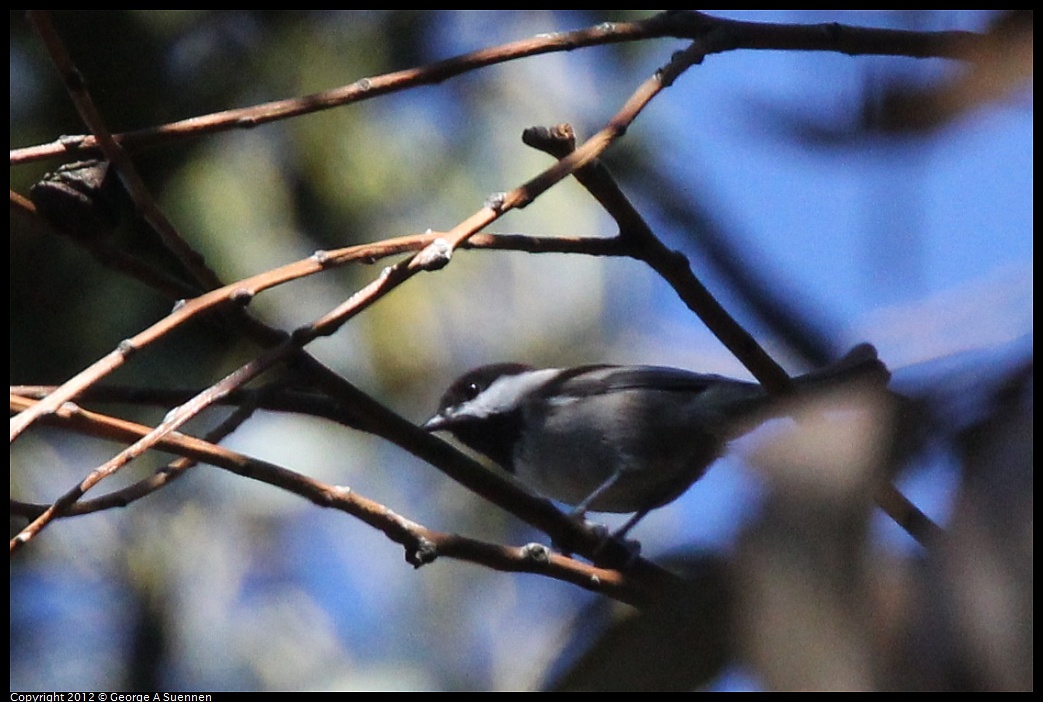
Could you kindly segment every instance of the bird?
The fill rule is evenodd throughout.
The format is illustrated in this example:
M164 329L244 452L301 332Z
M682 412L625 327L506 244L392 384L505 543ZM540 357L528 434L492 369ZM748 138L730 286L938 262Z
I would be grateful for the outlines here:
M436 413L421 425L427 432L448 432L464 445L493 461L538 495L572 506L571 516L583 519L587 512L634 513L612 536L621 539L649 512L678 498L723 454L728 443L774 417L787 414L786 398L860 379L885 387L891 375L871 344L860 344L832 365L794 379L794 392L782 397L771 395L757 383L663 366L586 365L570 368L537 368L521 363L498 363L475 368L454 381L442 396Z

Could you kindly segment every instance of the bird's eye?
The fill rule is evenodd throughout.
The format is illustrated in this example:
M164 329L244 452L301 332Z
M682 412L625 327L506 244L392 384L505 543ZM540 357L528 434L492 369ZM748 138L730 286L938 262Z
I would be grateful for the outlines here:
M478 396L481 392L482 388L478 382L474 381L467 383L463 390L464 400L471 400Z

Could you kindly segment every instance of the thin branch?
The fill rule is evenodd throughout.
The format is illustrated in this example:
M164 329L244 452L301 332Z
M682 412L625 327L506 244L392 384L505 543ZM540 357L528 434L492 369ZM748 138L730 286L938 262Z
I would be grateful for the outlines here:
M137 257L119 250L100 237L78 236L62 228L40 215L32 202L12 190L10 194L10 214L31 226L55 236L62 236L82 247L94 257L101 265L138 281L171 299L178 299L195 296L200 292L199 288L175 277Z
M247 304L258 294L268 289L336 267L358 262L371 263L395 255L421 251L440 239L447 239L449 232L429 232L334 250L317 252L309 257L224 286L193 299L180 302L168 316L123 342L117 348L59 387L43 402L12 419L10 440L14 441L39 415L56 411L60 404L76 397L85 389L121 366L134 351L143 349L177 327L204 314L210 314L231 306ZM482 234L476 234L459 245L465 248L511 250L539 253L583 253L591 255L620 256L626 254L615 239L592 239ZM322 374L323 388L330 379L329 374Z
M147 187L126 153L108 129L85 85L84 78L76 67L52 23L49 12L37 10L28 12L30 22L42 40L62 78L71 97L86 125L96 137L99 148L116 169L124 185L143 217L158 234L167 248L204 289L213 289L221 286L220 278L205 264L204 257L192 248L180 235L149 193Z
M670 251L661 241L623 192L606 166L600 160L593 160L573 174L619 225L618 243L628 255L645 262L659 274L688 306L771 393L783 393L791 390L792 382L786 373L712 295L695 275L683 254ZM936 542L942 530L891 483L885 483L877 489L876 501L883 511L925 547ZM526 144L559 158L567 157L574 146L574 133L571 125L563 124L550 129L539 128L527 130L523 138Z
M162 488L178 479L198 462L180 451L182 457L159 470L151 476L119 490L114 491L90 503L78 502L71 506L64 516L80 515L117 507L124 507ZM65 403L60 413L47 416L56 425L59 419L74 418L77 431L99 437L123 442L141 427L109 416L84 411L72 403ZM202 441L217 448L216 444L232 433L251 416L265 398L273 393L274 385L251 394L247 399L215 427L207 432ZM47 506L19 503L19 509L15 509L15 503L12 499L12 514L17 513L31 520L35 519L47 511ZM28 388L29 392L21 393L13 388L11 394L11 411L15 412L30 406L34 388ZM176 443L181 435L175 434L170 438ZM170 448L171 444L164 444L162 448Z
M600 132L532 180L497 198L445 234L385 241L369 246L326 252L201 296L127 342L11 421L11 441L36 419L61 410L63 404L119 366L133 353L193 317L232 303L245 304L261 290L336 265L409 251L415 254L390 268L344 303L172 412L166 420L53 504L34 528L12 541L12 550L73 504L85 492L135 456L156 445L199 411L223 398L274 365L291 359L319 375L330 372L301 351L316 337L331 334L364 309L420 271L444 267L457 247L506 247L593 252L603 255L631 255L646 261L676 288L692 309L710 309L715 302L704 289L700 293L687 261L641 233L639 216L626 227L622 218L620 238L584 241L491 237L476 234L511 209L524 207L563 178L586 170L613 141L621 136L649 101L686 69L710 54L741 48L818 50L957 58L978 35L960 32L927 33L868 30L837 25L771 25L722 20L693 12L671 12L637 23L612 25L509 44L419 68L361 81L327 93L199 118L137 133L163 140L246 127L349 103L428 82L436 82L492 63L597 44L665 36L689 36L697 40L638 90ZM102 147L126 181L137 175L117 142L133 136L113 137L105 129L56 35L48 39L49 21L43 16L38 25L84 118L98 136L60 140L61 151ZM456 470L458 459L435 448L441 441L397 424L379 404L381 420L402 446L437 442L420 448L418 453L470 488L475 479ZM751 338L728 330L726 343L740 359L749 360L768 388L785 388L786 376ZM508 509L537 525L563 520L561 513L528 505ZM368 398L337 375L338 391L365 409ZM182 259L205 279L207 270L190 249L181 252ZM12 150L12 163L44 157L38 151L30 157ZM489 490L501 505L502 485ZM151 200L141 184L143 212Z
M744 307L752 312L773 335L814 365L823 365L835 358L836 350L827 325L811 323L806 306L802 309L795 300L798 296L784 294L792 290L783 288L784 282L768 276L763 266L751 266L749 260L754 252L744 252L733 237L726 236L711 214L700 206L700 195L691 193L691 183L680 189L662 169L652 167L642 160L630 164L624 177L627 184L655 206L658 216L678 231L683 231L696 248L696 256L703 263L709 263L740 298Z
M596 158L622 134L653 97L670 84L687 68L700 61L707 51L715 48L714 35L710 35L703 47L698 41L672 57L671 61L652 77L642 83L605 127L568 155L532 179L509 192L496 195L478 211L410 258L385 269L380 276L339 306L310 325L300 328L288 339L237 370L188 402L172 410L160 425L97 469L82 482L65 493L43 514L28 525L10 542L12 551L31 540L37 533L74 503L88 490L154 445L168 433L177 429L208 406L300 350L317 337L332 334L354 316L421 271L440 268L449 262L452 252L480 230L514 208L522 208L555 184ZM121 365L141 345L157 338L158 324L124 343L114 351L66 383L53 394L11 420L11 442L40 416L55 410L83 389ZM254 293L239 288L226 298L220 289L198 298L194 302L209 298L212 305L230 300L249 301ZM319 266L325 266L329 259L324 253L312 257ZM456 479L474 479L471 475L450 475ZM169 322L183 310L177 310L164 321Z
M784 24L747 22L714 17L695 11L666 11L645 20L625 23L605 23L575 31L550 33L468 53L423 66L360 79L350 84L311 95L209 114L114 136L116 141L132 150L234 129L249 129L267 123L343 106L423 85L431 85L480 68L537 55L608 44L666 38L695 40L714 30L721 30L729 39L713 53L739 49L762 50L825 51L856 55L887 55L926 58L963 59L972 55L983 35L961 31L925 32L857 27L838 23L820 24ZM92 135L65 136L52 143L10 150L11 165L64 155L96 153L100 142Z
M574 173L575 177L605 209L619 225L618 243L628 255L649 265L665 280L685 303L766 388L773 392L788 392L791 386L790 378L756 341L724 308L695 275L683 254L669 250L654 233L623 192L605 165L596 159ZM574 134L571 125L563 124L548 130L544 129L529 130L524 137L526 143L559 158L567 157L574 147Z
M296 494L321 507L340 510L378 530L405 548L407 561L419 568L440 556L469 561L501 571L536 573L571 583L631 604L646 602L651 590L675 580L666 571L648 570L638 573L601 568L552 552L539 545L509 547L432 530L402 517L376 501L364 497L346 487L330 485L277 465L237 453L211 443L174 432L157 441L155 448L175 453ZM66 405L60 415L52 415L48 421L53 424L80 432L124 442L135 441L152 431L149 427ZM123 506L173 479L170 469L164 469L149 479L65 513L64 517L117 506ZM38 517L54 507L11 501L12 514ZM11 408L28 407L33 400L12 395Z

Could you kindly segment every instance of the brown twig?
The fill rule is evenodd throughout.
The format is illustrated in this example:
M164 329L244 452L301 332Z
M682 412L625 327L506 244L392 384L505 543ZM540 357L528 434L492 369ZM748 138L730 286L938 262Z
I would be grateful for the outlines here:
M227 306L247 304L260 292L335 267L355 262L371 263L390 256L421 251L440 239L446 239L450 233L430 232L424 234L401 237L337 250L317 252L309 257L231 284L179 304L167 317L120 344L117 348L57 388L46 399L11 419L10 441L14 441L29 425L42 415L56 411L61 404L76 397L85 389L121 366L133 352L144 348L184 323ZM613 239L546 238L518 235L477 234L459 245L469 248L507 249L537 253L555 252L618 256L624 253ZM312 372L321 373L324 387L328 387L333 377L309 366Z
M678 252L671 252L655 234L626 196L605 165L595 159L573 174L619 225L619 233L615 239L626 255L645 262L657 272L714 333L771 393L789 392L793 383L785 372L719 303L693 273L687 259ZM876 497L877 505L900 526L924 546L936 543L941 529L889 481L878 488ZM563 124L550 129L529 129L523 137L525 143L558 158L566 157L574 147L575 137L571 125Z
M219 278L205 263L203 256L196 251L183 239L152 197L129 157L108 129L100 113L85 86L84 79L70 57L64 44L53 26L49 12L37 10L28 12L29 20L43 42L61 76L72 99L85 123L94 135L106 159L112 163L142 216L159 235L163 243L202 287L207 290L222 286Z
M626 196L604 164L596 160L575 172L574 176L606 210L620 226L616 242L626 255L645 262L663 278L686 304L765 387L774 392L787 392L791 385L790 378L756 341L724 308L695 275L683 254L669 250L655 234ZM575 137L571 125L563 124L550 129L528 130L523 138L527 144L559 158L566 157L574 147Z
M199 289L132 255L119 250L113 246L103 238L76 236L74 232L69 232L41 216L32 202L12 190L10 194L10 214L31 226L57 236L63 236L85 249L102 265L140 282L171 299L180 299L194 296L200 293Z
M473 52L423 66L358 80L350 84L319 93L194 117L164 125L118 135L114 139L126 148L137 149L234 129L248 129L267 123L334 108L423 85L431 85L480 68L537 55L608 44L666 38L695 40L716 29L729 39L715 51L747 49L756 50L828 51L854 55L889 55L922 58L966 59L982 39L982 35L960 31L926 32L855 27L838 23L802 25L748 22L719 18L692 11L668 11L644 20L625 23L604 23L577 31L551 33ZM100 142L93 135L66 136L52 143L10 150L11 165L71 154L96 153Z
M65 493L44 513L24 528L11 542L12 552L28 541L92 487L153 446L168 433L177 429L208 406L298 351L317 337L332 334L351 318L421 271L436 269L447 264L453 251L480 230L512 209L524 207L553 185L593 160L621 135L654 96L667 87L688 67L701 61L707 50L715 50L714 35L710 35L704 48L698 42L674 56L668 64L640 86L605 127L568 155L532 179L508 192L494 196L479 210L410 258L384 270L379 277L339 306L310 325L300 328L285 342L266 351L190 401L171 411L160 425L97 469L82 482ZM183 310L177 310L161 325L156 325L122 344L113 352L66 383L52 395L11 420L11 441L39 417L55 410L81 390L121 365L131 353L159 336ZM255 294L241 287L231 293L217 290L194 301L210 298L208 306L234 299L247 302ZM322 267L330 260L324 255L314 255L315 262Z
M691 65L709 54L739 48L778 48L909 55L960 55L956 49L977 36L966 33L923 33L863 30L836 25L794 27L718 20L695 12L662 14L641 23L602 26L580 33L515 43L421 68L361 81L329 93L186 121L148 132L157 137L195 135L229 128L246 127L351 102L426 82L436 82L465 71L505 60L597 43L689 34L697 40L636 92L604 129L532 180L494 200L445 235L384 241L368 249L373 260L397 250L419 252L395 265L335 310L309 325L171 413L166 420L53 504L19 544L78 499L85 491L208 406L276 364L294 357L318 374L326 370L300 352L314 338L328 334L418 272L444 266L455 249L468 245L534 246L538 239L485 239L475 234L510 209L523 207L560 180L596 162L598 155L622 134L652 98ZM196 298L158 324L131 339L34 406L12 419L12 441L37 418L58 411L64 403L123 363L127 356L192 317L233 302L246 303L260 290L335 265L365 258L360 246L315 256ZM646 261L678 289L687 291L689 306L705 309L714 301L701 298L687 263L660 245L657 239L634 235L637 225L621 226L626 250L614 240L560 243L553 246L617 256L622 251ZM133 168L97 116L71 61L54 49L52 54L88 124L97 131L97 139L63 140L62 149L91 148L99 142L126 180L135 178ZM757 361L759 346L729 331L725 342L740 359L748 360L768 387L785 388L786 376L766 355ZM421 448L420 453L454 477L453 462L428 445ZM519 511L534 523L561 519L558 512L526 507ZM423 442L395 423L383 416L404 444ZM205 280L206 270L190 249L179 254ZM343 393L366 406L358 391L339 379ZM41 33L46 38L48 22L44 18ZM148 208L148 197L138 207Z
M172 432L158 441L155 448L180 454L188 461L206 463L296 494L319 506L344 512L377 529L405 548L407 560L418 568L441 556L472 562L502 571L540 574L577 585L632 604L639 604L648 598L650 589L672 579L663 571L654 572L654 580L628 573L593 566L535 545L509 547L432 530L398 515L380 503L364 497L346 487L330 485L271 463L237 453L203 440ZM152 431L148 427L67 405L60 415L51 415L49 422L80 432L124 442L133 442ZM126 505L167 484L184 471L167 467L148 479L67 512L66 516ZM54 506L11 501L11 513L38 519ZM11 409L25 408L33 404L31 399L11 395Z

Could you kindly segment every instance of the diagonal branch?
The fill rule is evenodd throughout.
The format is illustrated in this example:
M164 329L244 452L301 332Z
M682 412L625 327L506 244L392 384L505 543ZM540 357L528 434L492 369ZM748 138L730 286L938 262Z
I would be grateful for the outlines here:
M592 160L573 174L619 225L619 233L615 239L626 255L645 262L663 278L686 304L771 393L786 393L792 388L792 381L786 373L712 295L694 273L686 257L679 252L670 251L661 241L623 192L606 166L598 160ZM877 489L875 500L882 510L924 546L937 542L941 529L890 482L883 482ZM527 130L522 139L529 145L559 158L568 158L576 141L571 125L563 124L550 129L540 128Z
M206 264L203 257L184 240L150 195L147 188L127 154L110 132L85 86L84 78L74 64L52 23L49 11L29 11L29 20L41 38L62 78L71 97L86 125L96 137L98 144L106 159L112 163L142 216L159 235L165 246L172 252L185 268L204 289L212 289L222 286L219 278Z
M280 345L268 349L260 356L169 413L161 424L94 471L83 481L69 490L10 541L12 552L29 541L54 519L62 514L88 490L144 452L209 406L294 354L315 338L332 334L346 322L421 271L436 269L447 264L453 251L480 230L514 208L522 208L555 184L593 160L621 135L653 97L716 46L711 33L705 45L697 41L684 51L676 54L666 66L642 83L605 127L568 155L532 179L509 192L496 195L478 211L413 256L383 270L380 276L337 307L312 324L298 329ZM130 353L139 349L137 337L124 343L101 361L72 379L47 398L11 420L12 441L37 418L55 410L81 390L120 365ZM232 295L247 302L253 293L240 289ZM150 335L138 334L142 342L157 338L154 329ZM313 257L320 266L327 264L327 257L323 254ZM469 471L466 476L449 475L455 479L474 480ZM230 298L218 297L214 304Z
M158 442L155 448L180 454L190 461L207 463L247 478L268 484L298 495L321 507L335 509L350 515L378 530L405 548L407 560L418 568L440 556L468 561L502 571L535 573L574 584L631 604L639 604L648 600L651 590L675 581L666 571L652 570L625 573L590 565L566 556L552 553L537 545L509 547L433 530L400 516L385 506L345 487L330 485L280 466L235 452L202 440L172 432ZM83 433L129 443L149 433L149 427L68 406L59 415L51 415L51 423ZM168 468L139 483L84 505L74 513L81 514L114 506L123 506L165 484L181 473ZM12 501L11 512L28 516L39 516L51 507ZM11 408L31 406L31 400L12 394Z

